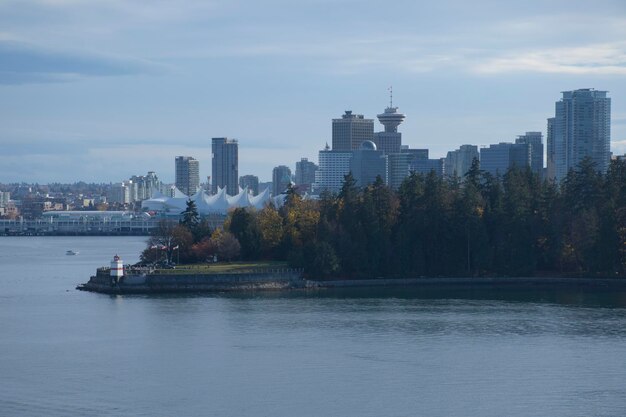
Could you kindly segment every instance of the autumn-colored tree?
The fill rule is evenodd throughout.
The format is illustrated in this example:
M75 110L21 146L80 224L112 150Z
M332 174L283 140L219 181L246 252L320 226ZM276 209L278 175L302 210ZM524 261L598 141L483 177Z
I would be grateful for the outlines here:
M284 230L282 218L274 206L270 204L258 212L256 217L259 226L261 238L261 256L270 258L278 256L274 253L281 243L284 234Z

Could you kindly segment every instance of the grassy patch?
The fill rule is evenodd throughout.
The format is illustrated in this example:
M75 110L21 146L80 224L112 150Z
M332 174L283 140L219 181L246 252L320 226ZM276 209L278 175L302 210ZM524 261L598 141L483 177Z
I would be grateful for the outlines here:
M236 273L244 273L262 270L279 269L288 268L287 262L265 261L259 261L255 262L223 262L211 264L202 263L200 264L177 265L175 269L158 269L154 272L161 274L213 274Z

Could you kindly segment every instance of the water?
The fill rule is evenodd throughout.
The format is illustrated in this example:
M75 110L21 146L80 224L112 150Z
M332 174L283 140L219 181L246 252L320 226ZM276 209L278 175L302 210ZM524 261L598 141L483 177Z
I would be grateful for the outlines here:
M537 416L624 416L626 407L626 293L529 292L519 293L367 290L188 296L111 296L74 291L75 285L84 281L117 252L128 263L135 262L146 238L134 237L0 237L0 416ZM81 251L78 256L65 256L68 249Z

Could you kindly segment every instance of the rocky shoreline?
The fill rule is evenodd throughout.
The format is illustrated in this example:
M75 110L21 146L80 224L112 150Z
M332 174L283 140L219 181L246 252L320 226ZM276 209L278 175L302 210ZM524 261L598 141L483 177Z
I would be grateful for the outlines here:
M608 290L626 290L626 278L535 277L453 277L389 279L321 280L305 279L301 269L280 269L253 272L214 274L179 274L155 273L130 275L115 279L108 274L106 269L102 269L86 283L78 286L78 290L109 294L150 294L216 292L239 291L265 291L288 290L375 287L400 287L454 289L488 288L493 289L543 289L558 288Z

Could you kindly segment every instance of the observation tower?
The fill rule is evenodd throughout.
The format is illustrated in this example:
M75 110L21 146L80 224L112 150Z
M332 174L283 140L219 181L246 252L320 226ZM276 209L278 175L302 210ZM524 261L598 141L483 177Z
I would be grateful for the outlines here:
M390 103L389 105L382 114L378 114L377 117L379 121L384 127L386 132L397 132L398 126L402 123L406 116L403 114L397 112L398 108L393 106L393 97L392 88L390 88Z

